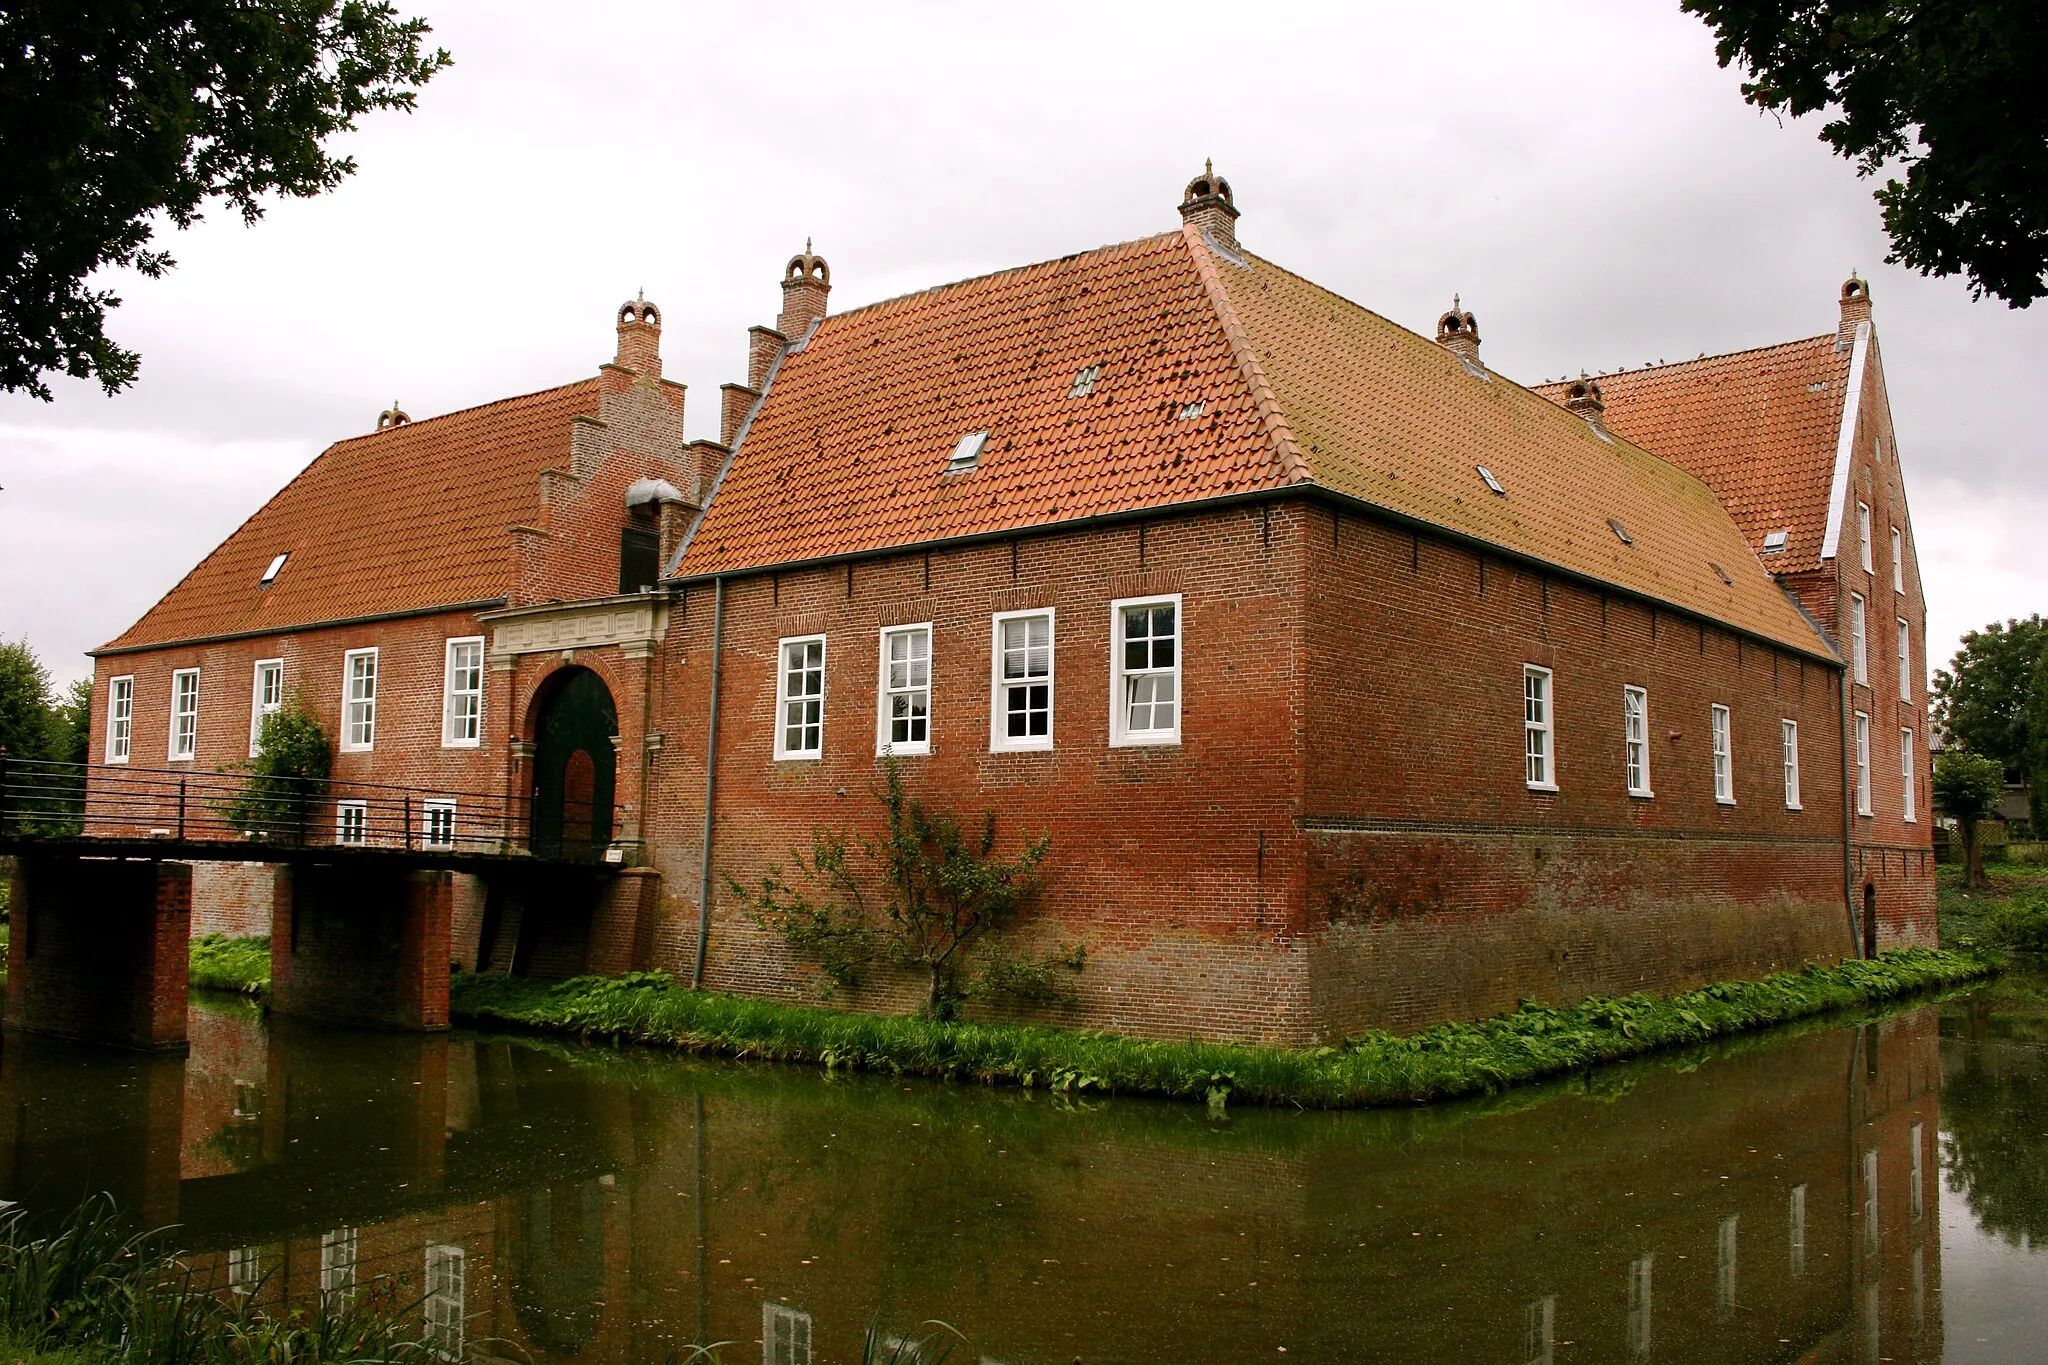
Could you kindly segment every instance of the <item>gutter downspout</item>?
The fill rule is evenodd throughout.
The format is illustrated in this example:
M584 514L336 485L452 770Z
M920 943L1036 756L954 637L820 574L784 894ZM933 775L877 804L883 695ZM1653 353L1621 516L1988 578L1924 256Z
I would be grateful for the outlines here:
M1846 913L1851 932L1852 956L1863 957L1863 941L1854 887L1854 862L1852 841L1854 797L1851 786L1851 747L1853 740L1850 730L1852 691L1851 671L1844 667L1839 674L1841 681L1838 693L1838 713L1841 748L1841 782L1843 861L1843 885Z
M705 808L702 834L697 938L691 983L692 990L701 990L708 943L710 899L712 883L712 848L714 828L722 650L722 626L727 579L721 576L714 580L714 607L706 771Z

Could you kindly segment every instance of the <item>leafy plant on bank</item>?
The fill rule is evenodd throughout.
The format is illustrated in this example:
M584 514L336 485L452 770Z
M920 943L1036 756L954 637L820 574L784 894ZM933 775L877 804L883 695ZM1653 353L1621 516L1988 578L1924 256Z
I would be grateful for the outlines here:
M1776 974L1761 981L1723 983L1665 998L1639 994L1558 1008L1532 1002L1491 1020L1441 1025L1406 1037L1375 1031L1333 1046L1298 1049L1194 1041L1151 1041L1095 1032L852 1013L691 991L656 973L558 982L459 974L451 986L451 1008L463 1018L724 1055L1066 1091L1149 1095L1186 1100L1336 1108L1412 1104L1484 1093L1617 1060L1963 983L1992 973L1993 962L1973 954L1899 948L1876 958Z
M189 985L195 988L259 997L267 992L270 979L270 946L268 937L233 938L215 933L191 941L188 974Z
M223 769L248 775L243 789L220 806L220 813L233 829L262 840L294 841L305 828L312 807L326 793L332 758L331 746L326 733L300 694L294 691L279 709L264 717L259 731L255 758Z
M1043 1002L1068 998L1061 976L1083 970L1086 950L1077 945L1036 960L1019 957L997 940L1027 912L1039 891L1039 868L1051 846L1049 835L1027 840L1014 860L997 857L996 816L988 810L972 828L908 795L897 763L885 758L877 794L886 822L879 837L828 829L816 832L810 854L793 853L794 881L772 866L753 889L728 876L727 886L757 920L819 965L824 993L855 987L877 963L922 972L926 982L925 1016L952 1019L965 998L1000 995Z

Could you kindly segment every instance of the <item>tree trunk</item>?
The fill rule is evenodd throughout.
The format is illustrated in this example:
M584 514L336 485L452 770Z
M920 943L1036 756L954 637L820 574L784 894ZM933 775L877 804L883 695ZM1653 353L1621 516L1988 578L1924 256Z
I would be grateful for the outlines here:
M929 979L926 1014L929 1019L936 1021L942 1018L941 1005L943 994L943 969L940 963L930 963L929 968Z

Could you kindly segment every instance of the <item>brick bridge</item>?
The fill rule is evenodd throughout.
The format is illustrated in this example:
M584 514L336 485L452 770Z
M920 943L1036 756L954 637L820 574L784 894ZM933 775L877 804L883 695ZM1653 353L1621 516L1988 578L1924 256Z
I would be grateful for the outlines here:
M279 1014L421 1031L447 1029L454 873L476 874L490 889L600 903L609 895L620 854L608 844L534 831L527 801L495 794L111 765L9 760L0 753L0 854L13 856L4 1019L6 1028L156 1050L184 1050L194 863L270 865L273 882L270 1009ZM607 825L593 818L564 820L562 829L600 830Z

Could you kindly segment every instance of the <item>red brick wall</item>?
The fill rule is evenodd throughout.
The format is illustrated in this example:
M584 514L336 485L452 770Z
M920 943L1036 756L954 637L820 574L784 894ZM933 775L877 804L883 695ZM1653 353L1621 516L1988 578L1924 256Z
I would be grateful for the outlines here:
M445 872L396 872L304 864L278 877L271 948L271 1008L281 1015L438 1031L447 1027L451 920L454 897L452 874Z
M1040 830L1054 835L1040 915L1023 935L1035 947L1081 940L1091 955L1067 1021L1137 1033L1312 1040L1371 1024L1410 1025L1598 991L1665 989L1839 956L1850 947L1842 894L1835 686L1828 667L1645 607L1511 569L1460 550L1374 524L1300 503L1161 518L1146 525L1084 531L738 580L727 591L710 984L722 989L809 999L815 974L749 918L723 880L755 881L824 826L875 827L877 633L884 624L933 621L933 754L901 760L912 792L964 815L997 809L1005 848ZM660 966L687 973L693 949L712 591L698 586L675 606L661 664L654 855L667 887L653 948ZM1156 592L1183 594L1183 743L1172 748L1108 747L1109 601ZM990 613L1037 606L1056 610L1054 752L988 753ZM816 632L828 635L824 758L781 762L772 757L777 639ZM1525 659L1555 670L1559 793L1536 795L1522 782L1521 668ZM1653 800L1627 797L1620 753L1623 682L1649 688ZM1737 805L1713 802L1708 717L1713 700L1732 706ZM1800 721L1803 812L1784 809L1779 718ZM900 1010L916 1003L916 981L879 978L847 1003Z
M1850 593L1861 594L1866 602L1868 685L1854 684L1852 709L1870 716L1871 815L1852 816L1856 895L1875 892L1879 947L1936 944L1932 793L1924 596L1880 356L1873 337L1860 402L1837 556L1832 565L1835 615L1827 617L1847 658L1850 648ZM1913 729L1916 820L1905 821L1900 730ZM1900 697L1896 621L1908 622L1913 654L1909 662L1910 697ZM1863 570L1857 508L1859 501L1872 509L1872 571ZM1894 592L1890 529L1901 531L1905 592Z
M195 938L217 933L231 937L263 937L271 933L273 866L265 863L198 863L193 865L193 906L192 933Z
M1842 903L1838 737L1832 668L1664 611L1356 517L1319 511L1308 543L1310 594L1304 820L1311 832L1307 929L1324 934L1312 967L1319 1027L1334 1034L1512 1009L1520 998L1567 1002L1589 995L1672 989L1837 957L1851 950ZM1551 669L1555 792L1526 786L1522 688L1525 663ZM1625 686L1647 691L1650 797L1628 794L1623 715ZM1729 706L1734 805L1714 798L1710 708ZM1786 809L1780 724L1799 723L1802 810Z

